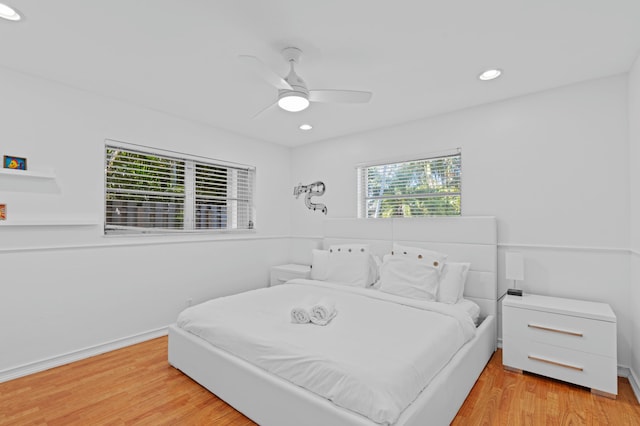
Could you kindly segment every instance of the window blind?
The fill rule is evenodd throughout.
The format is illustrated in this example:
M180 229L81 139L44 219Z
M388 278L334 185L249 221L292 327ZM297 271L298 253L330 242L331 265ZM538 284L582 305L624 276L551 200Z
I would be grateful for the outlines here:
M232 166L228 164L186 156L147 151L136 148L105 144L105 234L119 233L180 232L210 230L222 230L227 231L252 229L254 222L253 193L255 169L248 166Z
M365 218L412 217L429 216L455 216L461 214L461 153L457 154L393 163L371 165L358 167L358 217Z

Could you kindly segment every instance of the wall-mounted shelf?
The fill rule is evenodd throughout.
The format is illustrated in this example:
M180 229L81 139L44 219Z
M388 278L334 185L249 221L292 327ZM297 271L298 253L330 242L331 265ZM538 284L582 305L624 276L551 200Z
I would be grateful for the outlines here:
M50 170L49 171L27 170L18 170L2 168L0 171L0 176L7 176L25 178L53 179L55 179L56 176L54 172Z
M47 221L35 221L37 220L29 221L4 221L0 222L0 227L67 227L90 226L98 226L101 224L95 221L78 219L79 220L65 220L57 221L53 220Z
M19 170L0 168L0 192L38 193L59 194L60 192L55 172L51 169L39 170Z

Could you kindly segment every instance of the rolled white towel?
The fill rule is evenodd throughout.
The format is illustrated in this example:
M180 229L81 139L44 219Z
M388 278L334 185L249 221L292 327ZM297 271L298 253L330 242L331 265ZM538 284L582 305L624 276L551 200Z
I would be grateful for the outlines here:
M315 317L311 316L310 320L312 324L324 326L328 324L336 315L338 311L333 311L332 313L327 319L321 320Z
M311 295L306 297L300 302L293 307L291 311L291 319L294 324L303 324L311 322L311 310L318 300L319 298Z
M311 321L309 312L306 308L302 307L294 307L291 311L291 318L293 323L296 324L301 324L308 323Z
M335 316L337 312L335 308L335 303L333 300L323 297L316 303L312 306L310 314L310 319L314 324L321 325L325 325L329 323Z

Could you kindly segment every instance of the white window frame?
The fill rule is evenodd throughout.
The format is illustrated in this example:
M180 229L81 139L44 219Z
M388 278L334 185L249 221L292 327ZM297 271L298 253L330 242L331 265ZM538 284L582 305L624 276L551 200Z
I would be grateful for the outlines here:
M454 150L417 156L413 158L406 158L359 164L356 166L357 172L357 217L374 219L388 217L416 217L439 216L460 216L462 212L462 160L461 149ZM382 167L398 167L405 164L434 161L451 157L457 157L459 168L458 178L453 180L457 185L458 190L435 193L426 191L411 194L403 193L372 195L368 177L369 169L374 169ZM447 197L457 199L460 210L447 213L433 211L429 214L413 214L409 216L405 215L405 205L398 200L402 199L412 201L432 199L441 199ZM368 208L368 204L373 201L379 208L384 200L397 200L397 208L403 213L397 212L391 214L383 215L378 208L375 214L371 214Z
M255 217L254 194L256 168L252 166L215 159L106 139L104 145L104 235L129 235L183 233L253 232L255 228ZM124 203L144 205L151 209L157 208L158 203L148 199L140 202L140 194L145 186L144 180L134 181L134 184L116 188L117 178L111 178L108 172L110 167L114 167L113 158L108 155L111 150L118 150L174 161L184 168L184 174L171 175L167 180L179 179L178 185L183 187L182 191L163 192L159 191L151 193L150 197L166 195L167 198L180 199L185 201L178 205L179 213L175 213L172 222L169 218L165 221L156 220L156 216L144 223L134 218L125 220L120 217L116 220L114 214L119 214L110 202L120 205ZM196 167L200 165L224 170L227 176L224 190L225 194L221 197L216 194L216 200L210 200L217 205L223 201L226 214L222 221L214 225L196 221L196 211L198 202L202 202L203 195L198 201L196 176ZM220 176L212 173L203 175L216 180ZM126 165L124 161L119 165L126 174ZM112 200L116 193L120 196L117 203ZM241 222L237 216L242 212L243 216ZM210 193L204 196L205 200L211 198ZM238 208L241 201L244 208ZM241 173L244 178L238 178ZM134 206L139 209L144 207Z

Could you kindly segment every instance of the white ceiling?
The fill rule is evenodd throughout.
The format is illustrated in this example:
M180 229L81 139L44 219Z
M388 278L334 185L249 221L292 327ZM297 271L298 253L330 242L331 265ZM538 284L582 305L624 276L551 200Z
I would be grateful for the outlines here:
M19 10L27 19L18 23L0 20L0 66L53 80L72 86L262 140L292 146L391 125L576 82L627 72L640 51L640 0L462 0L452 1L316 0L2 0ZM374 91L371 103L362 105L315 104L301 113L287 113L274 107L253 120L252 116L276 100L277 91L242 68L238 54L256 55L284 77L288 68L279 51L293 45L305 51L297 70L311 89L345 89ZM476 76L487 67L502 67L504 76L492 82L480 82ZM312 124L314 129L305 133L297 128L302 122Z

